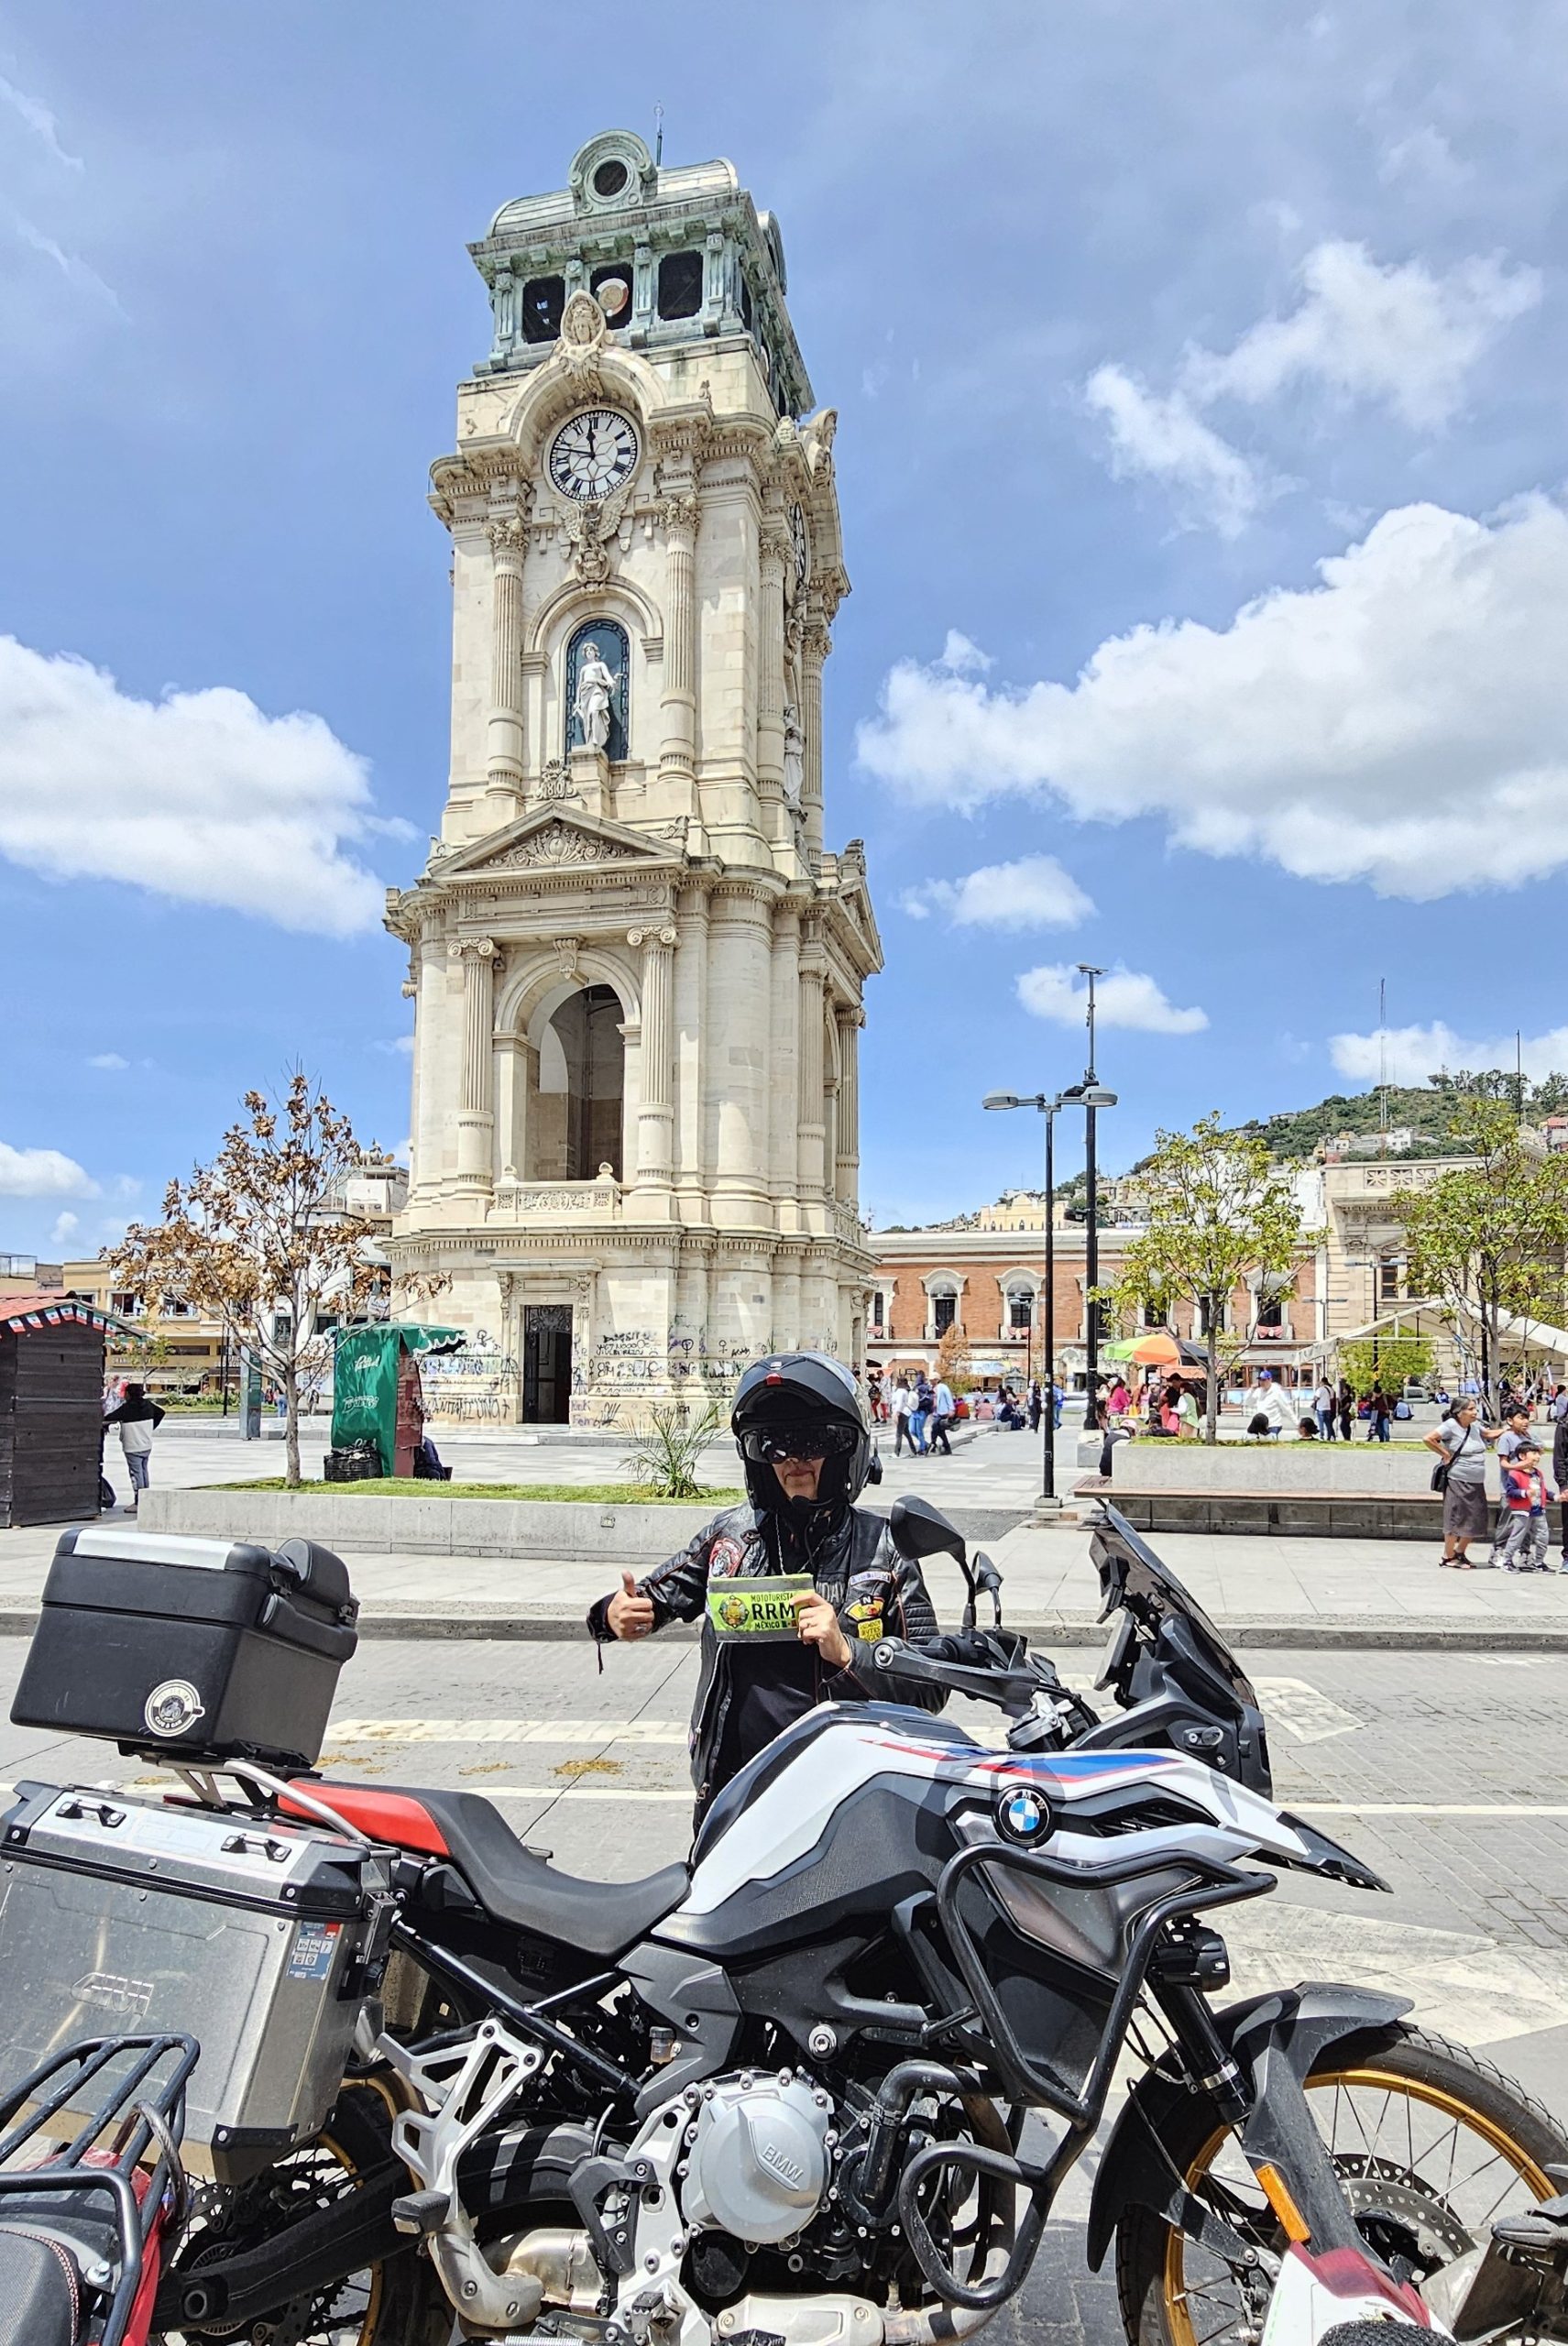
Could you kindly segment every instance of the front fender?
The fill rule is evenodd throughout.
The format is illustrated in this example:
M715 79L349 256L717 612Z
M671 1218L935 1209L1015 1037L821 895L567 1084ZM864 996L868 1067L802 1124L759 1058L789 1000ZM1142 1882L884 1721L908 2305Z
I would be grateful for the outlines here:
M1268 2061L1277 2057L1298 2082L1302 2084L1326 2047L1342 2039L1391 2025L1412 2009L1410 2000L1338 1984L1308 1982L1289 1990L1272 1991L1213 2012L1214 2024L1255 2093L1266 2089ZM1123 2212L1130 2204L1162 2209L1170 2198L1173 2184L1170 2163L1161 2148L1168 2122L1195 2091L1177 2071L1169 2052L1135 2087L1111 2132L1096 2175L1087 2231L1088 2261L1098 2271Z

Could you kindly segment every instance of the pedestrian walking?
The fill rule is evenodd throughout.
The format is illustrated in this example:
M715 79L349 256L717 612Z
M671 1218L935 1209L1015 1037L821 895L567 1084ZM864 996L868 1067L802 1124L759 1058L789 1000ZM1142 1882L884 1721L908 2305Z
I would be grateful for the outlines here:
M1366 1440L1387 1443L1390 1438L1389 1421L1392 1414L1392 1401L1380 1384L1375 1384L1367 1398L1367 1430Z
M1540 1466L1541 1449L1534 1438L1526 1438L1501 1472L1503 1506L1501 1515L1508 1527L1500 1555L1502 1569L1518 1573L1548 1571L1549 1531L1546 1509L1549 1500L1558 1496L1548 1485Z
M124 1400L105 1416L104 1424L117 1426L132 1489L127 1509L137 1512L140 1493L148 1487L150 1457L154 1433L164 1419L165 1411L148 1398L143 1384L127 1384Z
M896 1378L892 1405L894 1431L894 1458L901 1456L906 1442L912 1455L916 1453L916 1444L911 1422L915 1404L914 1397L907 1376L903 1374Z
M1342 1377L1339 1383L1337 1410L1341 1441L1348 1442L1353 1439L1353 1421L1356 1398L1348 1378Z
M933 1407L933 1389L927 1376L922 1371L917 1376L915 1390L914 1405L910 1416L910 1431L918 1455L927 1455L927 1431Z
M1044 1415L1044 1402L1040 1382L1037 1378L1032 1378L1029 1386L1027 1409L1029 1430L1033 1432L1038 1431Z
M1460 1398L1450 1416L1422 1440L1440 1460L1433 1473L1433 1487L1442 1491L1444 1547L1442 1566L1473 1571L1467 1551L1470 1540L1486 1537L1490 1524L1485 1481L1486 1450L1499 1438L1502 1429L1480 1423L1478 1403L1468 1396Z
M956 1413L956 1400L946 1379L938 1378L933 1391L929 1434L929 1447L932 1454L952 1455L948 1431Z
M1560 1388L1552 1406L1553 1426L1552 1478L1562 1497L1561 1518L1561 1567L1568 1572L1568 1388Z
M1167 1391L1173 1397L1170 1403L1177 1435L1179 1440L1194 1440L1198 1434L1198 1414L1196 1402L1192 1391L1179 1378Z
M1521 1398L1515 1398L1502 1414L1503 1429L1497 1443L1497 1453L1500 1470L1507 1470L1531 1440L1530 1409ZM1494 1528L1489 1563L1495 1567L1501 1562L1502 1551L1511 1529L1508 1509L1500 1507Z
M1337 1435L1336 1410L1336 1398L1333 1388L1327 1376L1323 1376L1318 1380L1312 1394L1312 1412L1319 1437L1329 1442L1334 1441Z

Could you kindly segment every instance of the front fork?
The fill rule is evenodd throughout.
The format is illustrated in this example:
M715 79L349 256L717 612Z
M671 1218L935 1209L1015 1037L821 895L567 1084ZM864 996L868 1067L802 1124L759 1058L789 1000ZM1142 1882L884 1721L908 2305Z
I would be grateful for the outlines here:
M1309 2107L1303 2081L1277 2037L1266 2036L1245 2072L1221 2034L1203 1994L1187 1983L1152 1980L1150 1985L1170 2026L1192 2088L1212 2102L1217 2121L1231 2128L1285 2238L1288 2260L1310 2268L1321 2288L1341 2297L1347 2290L1423 2324L1431 2319L1415 2290L1393 2276L1363 2239ZM1281 2272L1281 2260L1245 2238L1216 2210L1196 2198L1168 2160L1174 2202L1168 2218L1236 2267L1244 2290L1254 2275L1271 2307L1270 2332L1280 2334L1269 2291Z

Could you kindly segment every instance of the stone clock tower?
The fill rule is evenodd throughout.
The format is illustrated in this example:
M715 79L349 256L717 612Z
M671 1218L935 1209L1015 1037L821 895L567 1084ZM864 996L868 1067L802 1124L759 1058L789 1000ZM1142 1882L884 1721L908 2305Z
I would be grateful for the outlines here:
M858 1057L862 983L882 963L861 845L823 846L822 669L846 592L833 466L834 411L817 410L788 314L783 240L723 161L667 170L633 134L610 131L581 148L564 191L506 203L471 253L491 297L494 345L458 394L457 452L433 466L432 503L452 537L455 611L450 780L440 835L415 885L389 894L387 924L408 946L415 1011L411 1190L393 1239L399 1276L440 1280L429 1312L492 1339L501 1411L529 1420L632 1421L650 1401L722 1398L747 1360L781 1346L821 1346L861 1364L869 1262L858 1210Z

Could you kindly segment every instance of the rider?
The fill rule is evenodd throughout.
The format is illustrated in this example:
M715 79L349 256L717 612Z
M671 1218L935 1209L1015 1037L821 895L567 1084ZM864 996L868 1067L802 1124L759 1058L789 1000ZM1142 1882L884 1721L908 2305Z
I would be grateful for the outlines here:
M640 1639L674 1620L703 1617L700 1675L690 1729L697 1824L720 1789L782 1729L819 1702L876 1700L875 1647L884 1632L917 1642L936 1635L936 1618L917 1563L896 1551L885 1519L853 1506L870 1475L873 1453L864 1406L850 1371L825 1354L800 1352L763 1360L745 1371L730 1414L750 1502L720 1512L685 1548L639 1582L627 1571L621 1590L597 1602L588 1615L588 1629L598 1641ZM776 1609L749 1602L745 1583L794 1575L793 1629L758 1628ZM940 1688L901 1688L898 1699L938 1710L946 1697ZM732 1630L718 1618L721 1609L743 1625ZM721 1606L727 1582L738 1584Z

